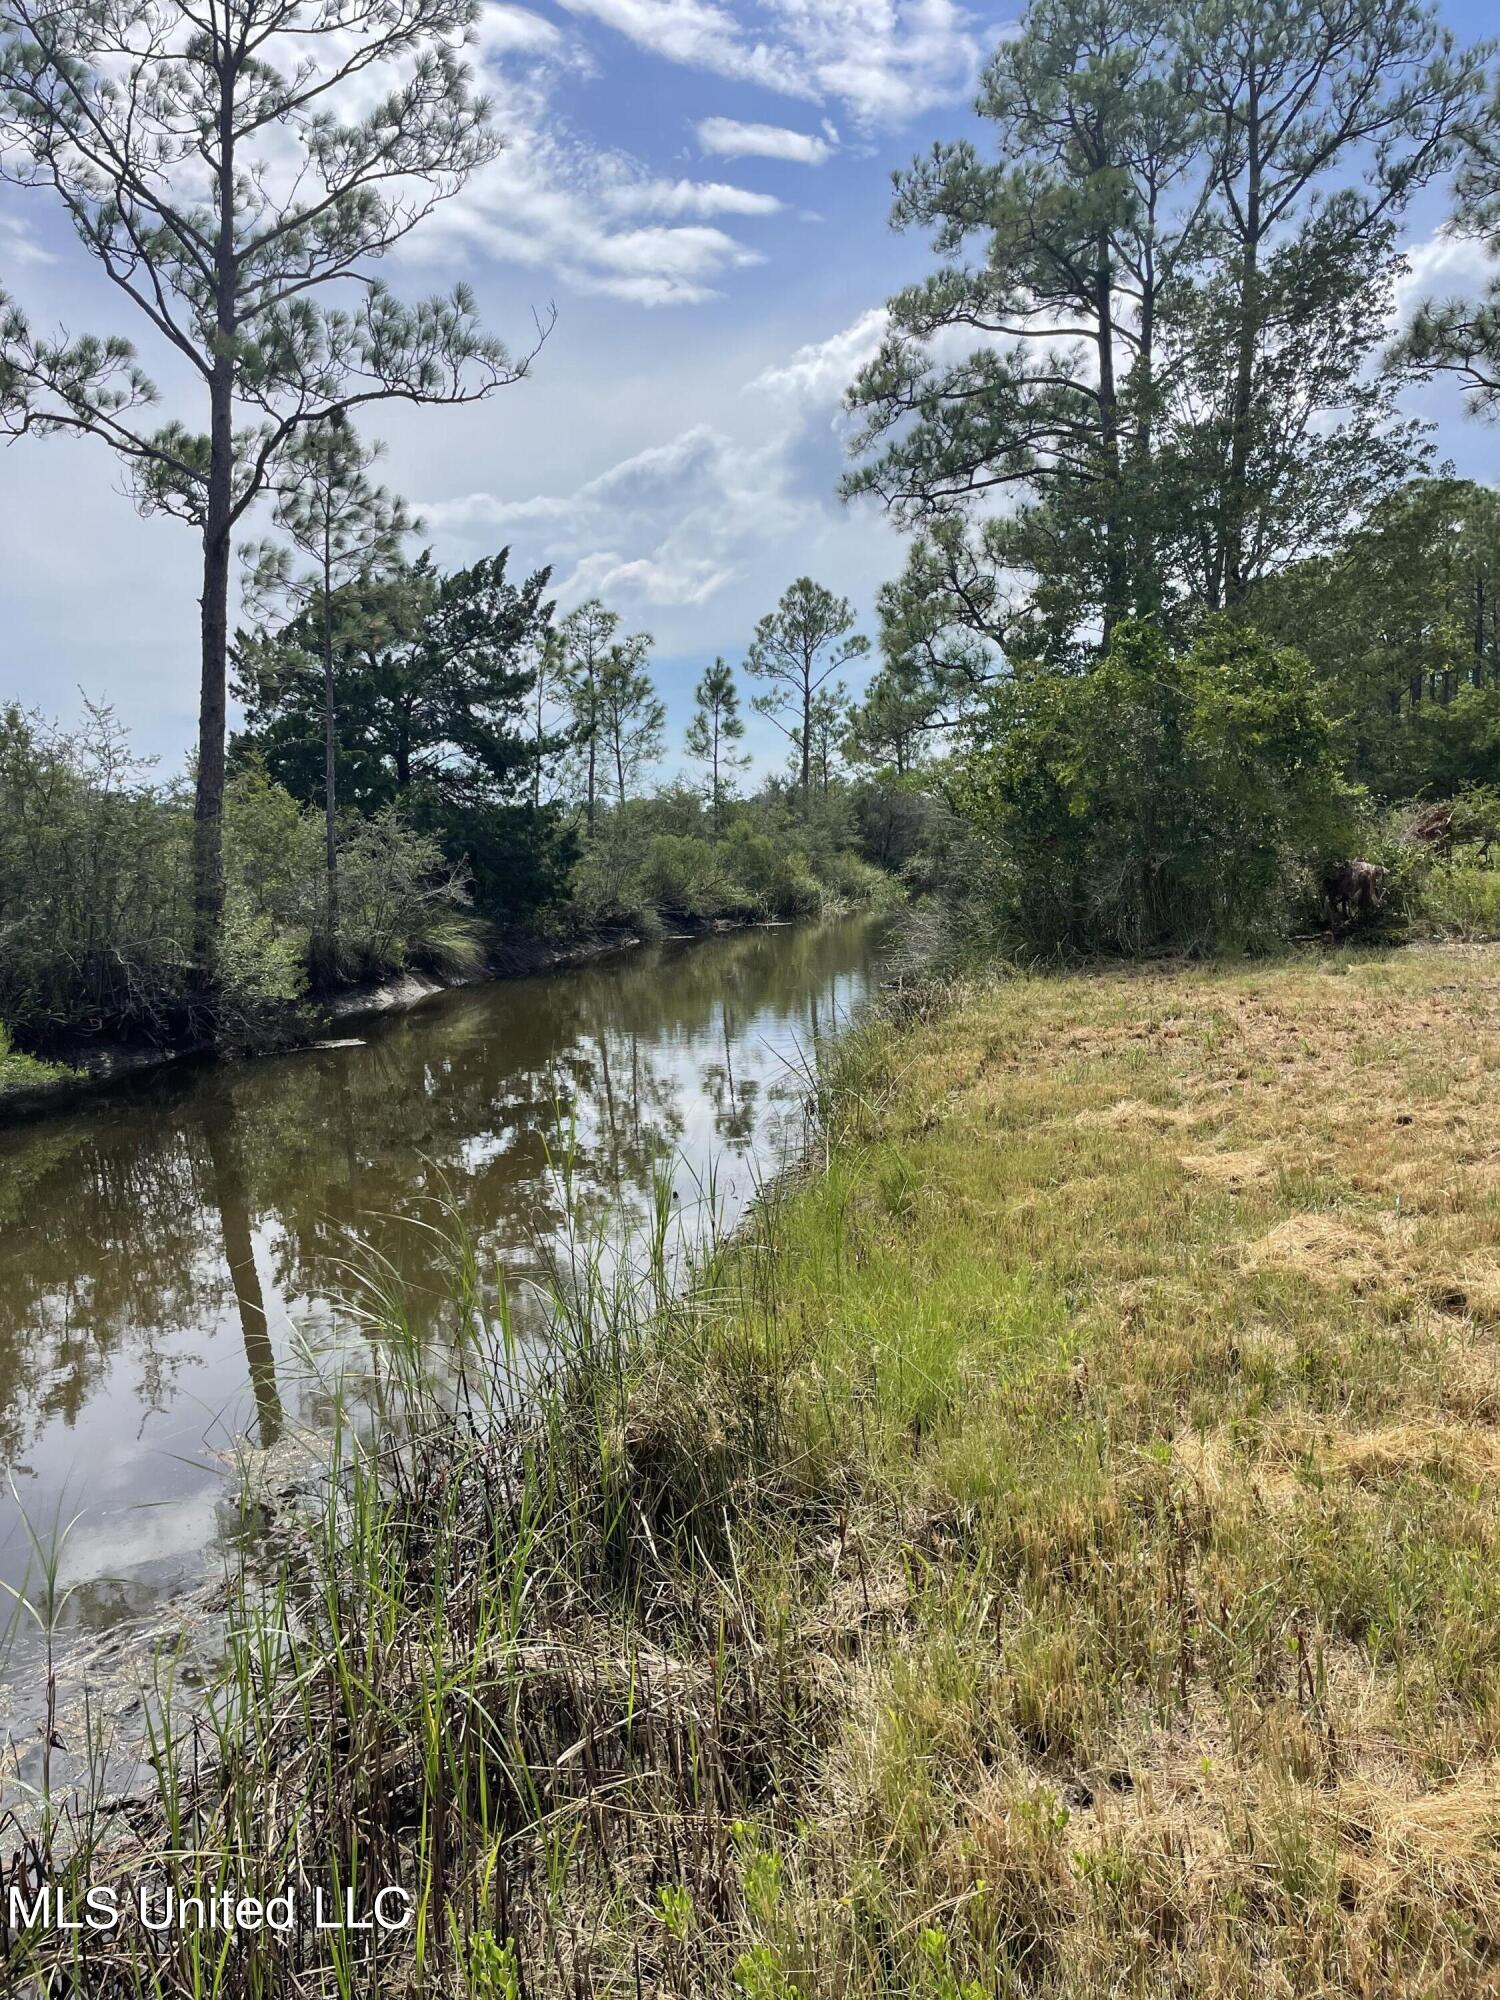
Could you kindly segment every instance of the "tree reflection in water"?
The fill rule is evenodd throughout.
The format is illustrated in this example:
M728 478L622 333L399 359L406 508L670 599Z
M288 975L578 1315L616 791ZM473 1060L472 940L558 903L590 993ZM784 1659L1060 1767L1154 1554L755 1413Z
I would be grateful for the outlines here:
M21 1583L25 1537L8 1490L12 1477L34 1521L85 1510L67 1557L79 1624L115 1623L198 1569L220 1530L227 1449L236 1436L268 1448L291 1426L318 1422L323 1398L295 1357L294 1329L350 1338L340 1310L355 1238L399 1273L417 1337L433 1336L444 1290L443 1247L425 1222L439 1200L457 1208L492 1286L506 1282L522 1334L539 1330L538 1246L562 1227L555 1149L570 1134L577 1197L589 1221L622 1232L646 1210L655 1169L672 1158L685 1207L715 1160L730 1212L777 1163L781 1120L797 1105L800 1055L859 1001L879 946L876 926L857 922L662 946L569 974L469 989L367 1030L362 1047L312 1050L251 1064L162 1072L49 1121L0 1132L0 1578Z

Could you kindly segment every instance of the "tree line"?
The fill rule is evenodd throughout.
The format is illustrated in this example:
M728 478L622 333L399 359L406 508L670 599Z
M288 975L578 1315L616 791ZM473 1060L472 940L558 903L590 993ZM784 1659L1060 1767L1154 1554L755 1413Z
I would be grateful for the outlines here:
M784 735L804 825L845 759L962 818L989 800L980 830L1015 862L1018 814L1076 826L1108 790L1073 783L1109 746L1108 722L1081 684L1113 657L1120 700L1172 683L1150 730L1176 756L1199 719L1204 737L1180 768L1210 781L1213 689L1244 683L1297 709L1305 666L1348 812L1255 835L1301 858L1363 838L1359 803L1491 780L1492 500L1438 465L1431 429L1404 413L1410 384L1451 376L1483 413L1500 397L1495 285L1479 303L1427 300L1393 338L1411 205L1440 178L1453 186L1452 228L1495 246L1500 228L1500 114L1486 46L1463 47L1426 0L1179 0L1035 0L985 69L977 107L992 139L939 142L896 177L894 223L929 234L934 266L890 301L885 342L848 390L858 428L844 494L876 498L909 537L905 568L878 595L880 664L857 704L839 677L870 650L845 602L804 577L756 627L744 660L759 711ZM408 305L374 277L377 261L464 186L501 143L462 57L478 0L406 0L336 21L305 0L168 0L0 0L0 143L6 176L51 195L147 340L191 386L183 417L159 421L155 381L124 333L44 336L13 302L0 311L0 421L11 435L88 434L116 453L138 506L189 521L202 542L199 719L193 801L191 982L211 1016L226 934L225 779L255 761L322 817L324 957L334 960L341 926L340 817L402 810L496 909L536 908L569 892L578 844L597 846L661 761L666 714L650 674L650 640L594 599L557 620L544 575L512 580L504 552L448 574L405 551L421 526L376 477L378 450L356 427L370 405L465 405L521 381L546 337L550 310L518 355L482 327L466 290ZM702 676L686 747L705 772L709 840L727 837L744 723L735 675L721 658ZM259 507L271 532L238 548L252 626L229 629L236 540ZM232 747L225 722L232 675L248 724ZM1134 677L1159 643L1173 672ZM1092 893L1080 878L1062 899L1077 913ZM1142 881L1168 859L1136 852Z
M902 779L922 767L973 837L964 880L984 879L989 922L1031 948L1144 948L1279 934L1317 911L1319 871L1343 854L1376 853L1393 877L1412 874L1409 802L1500 787L1500 696L1495 679L1496 495L1438 461L1434 427L1409 415L1406 391L1439 378L1460 384L1480 416L1500 399L1500 282L1475 301L1425 300L1400 324L1404 237L1418 196L1440 179L1454 190L1447 230L1500 252L1500 108L1489 45L1462 46L1426 0L1189 0L1164 10L1131 0L1035 0L985 69L977 105L989 139L940 142L895 176L894 224L928 234L932 267L891 299L883 345L847 391L857 426L844 493L875 498L909 535L905 569L879 593L881 659L862 712ZM1494 818L1481 798L1464 823Z

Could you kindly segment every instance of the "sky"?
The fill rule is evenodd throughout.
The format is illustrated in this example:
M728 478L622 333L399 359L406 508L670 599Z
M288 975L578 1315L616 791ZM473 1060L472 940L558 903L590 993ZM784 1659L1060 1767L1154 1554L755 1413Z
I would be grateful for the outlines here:
M901 567L901 544L873 502L837 498L849 429L841 394L880 340L883 300L931 265L924 243L889 229L890 174L936 140L979 131L971 107L977 68L1015 21L1019 0L487 0L473 56L507 142L501 157L409 239L387 275L405 295L471 284L488 327L521 351L554 306L557 320L527 379L475 407L378 410L366 427L388 444L382 478L417 508L438 561L463 564L508 545L518 571L548 564L561 611L594 594L655 640L652 669L670 710L666 776L677 768L695 680L716 653L741 663L755 622L802 573L849 597L872 638L875 589ZM185 524L136 516L110 453L95 440L21 440L0 455L0 697L69 722L85 696L111 703L139 750L179 769L196 732L198 542ZM39 327L133 331L41 192L0 192L0 279ZM1475 251L1441 239L1442 191L1432 191L1411 219L1409 295L1473 283ZM1473 477L1494 477L1496 435L1464 419L1453 396L1429 389L1411 407L1442 422L1441 451ZM779 764L786 746L756 717L749 742L759 771ZM1445 17L1466 38L1484 32L1478 0L1454 0Z

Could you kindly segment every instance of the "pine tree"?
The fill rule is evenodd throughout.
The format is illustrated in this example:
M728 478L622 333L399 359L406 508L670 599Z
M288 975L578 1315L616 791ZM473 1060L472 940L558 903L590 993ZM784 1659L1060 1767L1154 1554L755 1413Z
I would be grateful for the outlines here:
M661 754L666 712L644 667L653 641L649 634L637 634L610 646L601 665L598 684L600 727L615 768L617 805L625 805L629 788L644 767Z
M737 750L736 745L743 739L746 725L740 711L740 700L732 669L718 656L701 678L695 690L695 712L686 731L685 746L688 755L707 766L707 789L714 826L721 824L723 800L732 782L732 774L748 765L748 755Z
M527 370L480 330L468 290L407 306L367 270L492 157L499 143L460 57L478 0L394 0L352 11L307 0L229 0L205 10L190 0L7 0L0 40L0 136L10 176L58 195L82 244L192 380L206 424L148 422L155 391L125 340L47 340L13 307L4 317L0 404L9 431L100 437L123 459L139 506L186 519L201 533L200 690L194 845L194 960L211 990L223 901L222 840L229 585L234 532L302 431L371 402L468 403L518 379ZM370 110L342 119L333 107L357 85ZM354 303L320 303L327 286L355 290ZM272 133L286 167L266 163Z
M598 765L602 722L601 675L619 623L618 616L596 598L585 601L566 617L559 628L560 671L573 722L575 744L582 763L586 829L591 837L595 830L598 798Z
M317 630L323 704L326 905L325 948L330 969L337 965L338 931L335 633L337 595L345 586L398 564L404 538L422 527L408 516L404 501L372 483L367 475L382 453L379 444L362 442L346 414L340 414L295 436L281 460L271 518L283 541L264 541L243 551L248 567L247 594L253 604L281 601L296 613L311 611ZM312 569L298 573L292 552L308 557Z
M869 641L854 631L854 614L849 604L805 576L788 587L775 611L758 621L747 659L748 672L769 684L765 693L756 697L753 706L775 723L799 751L799 785L804 806L810 799L814 699L821 687L845 665L869 652Z

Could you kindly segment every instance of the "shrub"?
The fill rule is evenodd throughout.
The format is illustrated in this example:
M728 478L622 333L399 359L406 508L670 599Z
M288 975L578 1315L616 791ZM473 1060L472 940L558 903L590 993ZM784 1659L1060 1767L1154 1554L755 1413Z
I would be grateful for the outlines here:
M181 1008L185 990L191 918L189 806L182 788L151 786L107 708L90 706L78 735L59 733L13 707L0 713L0 1014L24 1041L40 1044L66 1030L119 1024L146 1033L166 1026Z
M483 957L480 928L465 915L469 895L462 872L447 860L437 837L413 830L397 807L348 824L341 835L339 865L340 904L339 975L348 978L375 978L414 966L450 974L472 971Z
M699 918L717 918L742 898L730 884L722 851L701 835L664 833L656 835L649 844L639 878L639 894L644 900L666 913Z
M1020 673L995 694L956 773L955 798L984 844L991 905L1010 941L1038 951L1141 951L1258 944L1283 934L1322 857L1350 850L1353 800L1333 761L1330 731L1305 658L1241 626L1214 620L1188 649L1174 652L1156 629L1139 621L1121 627L1108 653L1084 676L1046 669Z
M56 732L13 709L0 715L0 1015L26 1044L41 1047L71 1034L106 1032L168 1039L190 1025L191 819L185 788L151 786L106 709L91 708L78 736ZM301 806L251 762L226 787L224 819L225 914L220 941L220 1032L231 1040L253 1037L306 991L326 905L321 815ZM377 977L415 964L453 972L476 964L482 951L462 880L434 836L413 830L392 809L371 820L347 821L340 831L341 927L333 963L316 967L321 978Z
M1500 937L1500 870L1489 869L1469 861L1437 861L1426 873L1412 914L1440 932L1467 940Z

